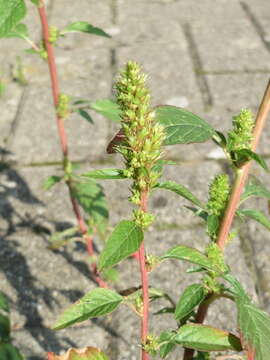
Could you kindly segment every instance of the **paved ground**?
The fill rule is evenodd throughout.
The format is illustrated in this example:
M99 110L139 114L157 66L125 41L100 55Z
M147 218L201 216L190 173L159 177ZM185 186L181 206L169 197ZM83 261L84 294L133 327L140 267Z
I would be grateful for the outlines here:
M149 82L153 95L153 105L164 103L185 107L206 119L219 130L226 130L230 127L232 115L246 107L256 111L270 74L270 0L219 0L214 2L210 0L103 0L57 1L51 0L48 4L51 23L61 27L72 21L85 20L102 27L113 35L112 40L75 34L62 41L57 50L57 60L62 91L71 95L93 100L111 96L113 79L119 68L129 59L138 60L149 75ZM6 93L1 97L0 139L1 161L0 199L1 265L1 289L7 294L12 305L13 339L29 360L42 360L48 350L59 352L71 346L82 347L89 345L101 346L113 360L138 359L138 319L129 311L122 309L108 318L94 321L56 334L49 329L61 310L95 285L89 279L84 248L77 243L53 253L47 247L50 233L75 224L65 188L57 187L48 192L42 191L42 181L49 175L59 172L61 157L55 126L46 64L34 56L26 55L22 52L27 46L20 40L0 40L1 75L7 83ZM269 234L254 222L248 222L238 226L239 235L226 251L228 261L251 294L266 310L270 311L270 255ZM203 248L206 240L202 224L184 209L185 201L171 194L156 191L151 204L160 220L149 232L149 250L159 254L171 246L181 243ZM217 173L228 170L212 142L206 144L170 147L166 156L175 160L179 166L169 168L166 177L192 188L201 199L205 199L209 180ZM94 113L95 127L75 116L67 121L71 158L81 163L81 169L109 167L119 163L118 156L106 156L105 147L117 127ZM185 265L173 262L162 265L151 277L151 285L167 289L177 301L181 289L191 281L182 276ZM129 206L126 200L128 189L113 181L104 185L109 200L112 226L126 216ZM231 329L235 328L234 314L229 304L216 304L206 320ZM123 275L117 287L121 289L139 284L139 278L133 273L136 266L132 260L119 265ZM15 63L16 56L21 56L29 84L23 87L12 80L11 69ZM39 39L38 20L34 7L30 9L27 22L35 38ZM268 159L270 155L269 144L269 121L259 150ZM170 316L165 319L155 318L157 330L174 325ZM269 176L256 167L251 170L266 185L270 185ZM256 200L250 203L266 211L267 205L264 201Z

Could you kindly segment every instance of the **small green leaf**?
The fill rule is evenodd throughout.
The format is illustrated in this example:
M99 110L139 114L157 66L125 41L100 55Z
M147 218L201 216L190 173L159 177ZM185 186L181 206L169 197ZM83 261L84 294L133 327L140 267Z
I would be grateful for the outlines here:
M75 112L76 112L82 117L89 122L89 123L94 124L94 122L92 118L88 113L88 112L83 109L78 108L78 109L75 110Z
M179 300L179 301L176 306L175 313L175 319L177 320L181 320L193 311L195 307L199 305L205 298L206 294L206 292L204 288L201 284L192 284L185 289Z
M71 104L76 105L88 104L89 106L90 102L90 101L85 99L78 99L80 100L76 100Z
M121 121L120 114L121 112L119 107L118 104L113 101L109 99L101 99L103 100L98 100L90 104L90 108L101 114L106 118L115 122L119 122Z
M26 13L26 7L24 1L25 0L0 0L0 37L4 37L10 32L14 29L14 28L25 15Z
M187 206L184 207L192 211L195 215L200 217L201 218L205 221L207 221L208 215L209 214L205 211L201 209L196 208Z
M172 191L190 201L200 207L204 207L203 206L199 199L194 195L186 188L182 185L176 183L172 181L167 181L165 182L157 183L155 186L155 188L159 188L168 190Z
M18 349L11 344L9 343L1 343L0 346L0 359L3 360L24 360L24 358L20 353Z
M57 232L52 235L49 240L50 243L49 248L52 249L57 249L64 245L73 240L75 240L74 235L79 231L77 227L72 227L60 232Z
M117 225L107 241L106 242L105 247L100 256L99 263L99 269L102 270L103 268L110 267L116 264L125 258L132 254L138 250L143 240L143 233L140 227L138 227L135 223L131 221L123 220Z
M39 6L40 0L31 0L31 2L37 6Z
M242 202L249 198L253 196L256 197L262 197L268 199L270 199L270 191L267 189L261 184L259 180L254 177L252 177L249 181L247 185L245 187L244 191L241 196L241 200Z
M45 190L49 190L56 184L62 180L62 177L61 176L57 176L53 175L54 176L49 176L43 183L43 187Z
M157 315L169 313L173 313L175 312L175 308L173 307L165 307L161 309L154 313L153 315Z
M246 162L252 159L253 160L257 162L262 168L268 171L269 170L267 165L265 161L261 156L254 152L249 149L242 149L233 152L234 157L236 157L236 162L238 166L240 166L244 164Z
M201 351L213 351L232 350L241 351L242 349L240 341L236 336L226 331L221 330L207 325L195 324L187 324L180 327L180 328L174 338L174 342L183 346L189 348Z
M111 290L107 289L100 288L96 288L88 293L77 302L64 311L60 317L57 322L53 327L54 330L62 329L70 326L76 323L81 322L88 319L105 315L114 311L123 300L123 297Z
M214 268L211 261L204 254L197 250L193 248L179 245L173 248L166 252L166 254L161 257L161 260L171 258L188 261L188 262L199 265L206 269L214 271L216 271L216 268Z
M74 32L82 32L92 34L99 36L108 37L106 38L111 38L111 36L100 28L96 27L95 27L89 23L88 23L84 21L78 21L80 22L75 22L69 25L61 31L62 36L63 35L67 33Z
M10 340L10 322L9 317L4 315L0 312L0 343L2 342L6 342Z
M104 229L104 224L107 224L108 218L109 216L107 202L102 188L100 184L97 184L95 180L90 178L85 182L74 182L73 187L73 193L75 197L84 210L90 217L91 221L93 220L93 224L98 226L102 233Z
M216 235L219 227L219 217L213 214L207 217L207 231L209 235L211 238L215 238Z
M10 311L8 302L7 297L3 294L5 293L0 292L0 310L7 312L9 312Z
M213 134L212 138L216 144L218 144L222 149L226 148L227 142L227 140L224 134L218 131L215 131L214 136Z
M28 36L28 32L27 27L26 25L21 23L21 24L16 25L12 30L5 35L5 37L14 37L23 38L23 39Z
M173 340L175 336L175 333L168 331L162 332L158 340L161 345L160 348L160 355L162 359L166 357L168 354L174 350L176 344L175 343Z
M84 177L98 179L126 179L126 177L123 173L123 169L109 168L107 169L94 170L80 175L82 176L80 177Z
M154 171L158 173L162 172L164 165L176 165L176 162L167 160L159 159L151 169L151 171Z
M246 216L254 220L255 220L261 224L269 230L270 230L270 219L264 215L264 214L257 210L245 209L241 210L239 210L238 209L237 214L241 216L242 215Z
M166 106L159 106L155 108L156 120L165 127L166 135L167 135L164 144L165 145L181 144L194 143L207 141L209 139L215 134L215 130L206 122L202 119L196 115L184 109L173 106Z

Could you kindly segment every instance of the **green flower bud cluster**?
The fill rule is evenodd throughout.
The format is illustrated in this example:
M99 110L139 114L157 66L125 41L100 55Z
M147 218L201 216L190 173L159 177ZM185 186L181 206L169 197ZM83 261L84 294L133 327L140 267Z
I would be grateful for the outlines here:
M58 39L60 35L60 32L58 28L54 26L50 26L49 31L49 41L51 44L55 44Z
M154 215L151 214L143 211L139 209L137 210L133 210L134 220L137 225L143 229L144 229L150 226L153 222L155 218Z
M155 122L154 112L150 109L150 96L149 91L145 85L146 77L141 71L140 66L135 62L127 62L127 64L116 84L116 94L117 102L121 110L121 119L122 129L125 137L124 141L115 149L123 155L126 163L126 168L125 175L134 180L132 188L132 196L129 200L138 205L140 201L140 195L142 191L149 191L155 184L161 174L150 170L153 166L162 156L161 147L165 137L163 126Z
M224 260L224 256L221 250L217 244L213 242L211 242L206 249L206 254L214 266L215 268L216 266L217 270L223 273L227 271L228 269L227 265L226 265Z
M209 199L207 204L207 208L210 215L215 215L219 217L223 215L225 209L227 204L230 192L230 188L229 179L227 175L225 174L220 174L215 177L209 188Z
M143 349L148 353L153 356L157 355L158 351L160 345L159 344L158 337L152 334L148 334L145 342L143 345Z
M48 58L48 54L43 40L39 45L39 51L37 52L43 60L47 60Z
M251 149L251 144L253 137L253 129L255 124L253 115L251 111L247 109L242 109L238 115L233 117L233 130L228 133L228 151L234 151L244 149Z
M70 100L71 100L70 96L69 96L65 94L60 94L58 99L57 114L60 117L64 119L68 117L70 113Z

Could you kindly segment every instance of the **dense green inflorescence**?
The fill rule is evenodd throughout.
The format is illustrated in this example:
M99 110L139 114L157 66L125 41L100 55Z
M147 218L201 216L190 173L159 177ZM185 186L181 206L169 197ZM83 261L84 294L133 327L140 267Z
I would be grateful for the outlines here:
M233 130L228 133L228 147L229 151L234 151L244 149L251 149L251 144L253 137L253 131L255 123L254 121L254 117L251 111L247 109L242 109L238 115L233 117Z
M209 199L207 204L207 208L210 215L215 215L218 217L222 216L226 207L228 200L230 192L230 187L228 175L224 174L218 174L214 179L209 188Z
M121 117L122 131L124 135L124 140L116 149L124 157L126 166L125 175L129 178L133 179L132 194L130 199L134 204L139 204L141 200L141 193L150 191L156 183L161 173L153 170L155 163L161 158L162 154L161 146L165 138L163 127L155 121L154 111L150 107L150 96L149 91L145 84L146 82L146 75L142 73L139 65L135 62L129 61L120 76L116 84L116 94L117 102L121 110ZM141 215L137 212L135 217L140 221ZM150 219L144 219L146 222L145 226L147 226Z

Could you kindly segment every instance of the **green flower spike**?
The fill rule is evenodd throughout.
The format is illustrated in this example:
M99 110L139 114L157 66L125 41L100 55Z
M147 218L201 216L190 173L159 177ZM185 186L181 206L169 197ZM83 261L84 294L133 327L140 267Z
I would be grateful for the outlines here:
M234 151L244 149L251 149L251 144L253 137L253 129L255 124L253 115L251 111L247 109L242 109L239 115L233 117L233 130L228 133L228 151Z
M207 204L207 208L210 215L215 215L218 217L222 216L226 207L228 200L228 199L230 192L229 177L225 174L220 174L215 177L209 188L209 199Z
M116 84L116 99L121 111L121 122L124 139L115 149L124 156L126 168L125 173L129 178L133 179L131 202L139 204L142 191L149 192L157 182L160 174L152 170L153 166L161 158L162 154L161 146L165 138L165 134L162 126L155 122L154 112L150 109L150 96L149 91L145 84L146 82L146 75L142 73L139 65L135 62L129 61L120 76ZM142 218L140 213L135 213L135 218L144 227L150 224L153 219L147 218Z

